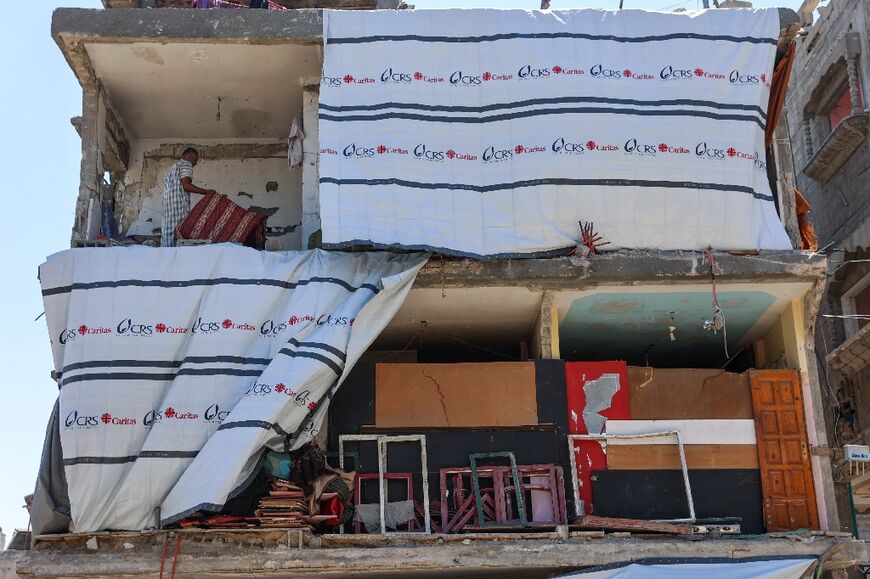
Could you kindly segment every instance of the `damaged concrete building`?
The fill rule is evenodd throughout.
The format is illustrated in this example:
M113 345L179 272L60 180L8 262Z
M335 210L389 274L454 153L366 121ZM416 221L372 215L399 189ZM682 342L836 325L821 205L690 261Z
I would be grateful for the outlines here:
M82 140L81 176L70 250L52 257L40 270L60 396L47 437L35 499L33 548L17 564L19 577L345 577L544 577L631 565L769 565L740 575L797 577L814 564L835 575L870 560L868 546L852 537L850 512L835 487L838 452L816 329L829 269L825 256L804 250L779 136L768 150L763 138L788 78L786 65L803 16L789 10L715 10L670 14L636 11L424 11L376 1L268 2L269 9L142 9L141 3L104 0L105 10L58 9L51 32L83 88L82 115L72 121ZM161 248L163 176L189 146L199 151L195 182L225 195L205 198L261 217L260 239L239 238L254 248L210 243L201 223L177 248ZM334 488L298 472L325 458ZM722 52L666 43L716 42Z

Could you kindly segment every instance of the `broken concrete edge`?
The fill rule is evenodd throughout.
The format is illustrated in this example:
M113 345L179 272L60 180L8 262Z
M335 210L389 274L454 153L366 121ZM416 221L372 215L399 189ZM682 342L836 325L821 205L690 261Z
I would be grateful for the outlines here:
M530 539L515 539L506 534L477 536L427 536L428 543L408 537L373 536L378 540L392 542L364 547L349 544L334 548L288 548L284 545L260 543L235 544L204 533L162 533L161 537L183 537L178 567L179 572L198 574L243 572L276 577L292 568L294 576L325 573L352 573L376 575L381 572L397 570L428 570L538 568L572 569L658 557L723 557L738 561L749 557L820 556L837 547L825 562L825 571L844 569L870 561L870 546L862 541L837 537L800 535L776 538L763 536L755 538L695 540L668 537L620 538L608 535L603 538L585 537ZM19 575L48 578L67 577L152 576L159 566L163 542L142 545L123 540L113 545L98 541L98 549L33 551L17 565ZM359 543L363 536L352 539Z
M488 260L431 258L418 274L414 288L519 286L540 289L581 289L604 285L637 285L641 283L666 284L710 284L710 267L701 251L623 250L598 255L588 258L571 256L542 259L510 259ZM824 255L792 250L762 251L755 255L746 255L723 252L714 252L717 282L746 283L777 282L812 283L826 278L828 261Z
M84 43L105 43L128 44L136 42L157 42L162 44L178 42L217 44L322 44L323 21L321 9L303 9L279 11L261 11L161 9L153 10L129 8L99 9L59 8L52 13L51 34L80 83L84 85L92 82L95 78Z

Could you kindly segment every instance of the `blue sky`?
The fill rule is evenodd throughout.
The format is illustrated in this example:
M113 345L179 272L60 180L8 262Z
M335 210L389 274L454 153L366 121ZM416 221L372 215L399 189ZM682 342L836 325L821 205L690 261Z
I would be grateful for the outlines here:
M40 458L46 423L58 391L50 376L52 365L48 338L44 320L33 321L43 311L36 270L49 254L68 248L78 182L80 142L68 119L81 112L81 94L79 85L50 36L51 11L58 6L99 8L100 0L44 0L32 2L17 2L6 7L9 31L0 36L0 59L4 81L0 87L0 167L5 185L3 193L4 206L0 214L0 253L4 280L0 310L0 363L4 401L0 407L0 526L10 535L11 528L28 526L22 496L32 492ZM474 7L537 8L540 0L408 0L419 8ZM624 0L625 8L664 9L701 7L701 0ZM620 0L552 0L552 8L616 8ZM755 7L784 6L797 9L802 0L755 0Z

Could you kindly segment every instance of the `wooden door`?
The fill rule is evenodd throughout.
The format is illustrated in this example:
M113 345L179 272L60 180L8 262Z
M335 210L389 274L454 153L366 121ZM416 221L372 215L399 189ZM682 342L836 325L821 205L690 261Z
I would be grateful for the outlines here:
M772 532L799 529L819 529L819 523L810 462L804 411L799 376L795 370L752 370L750 376L763 498L763 506L766 530Z

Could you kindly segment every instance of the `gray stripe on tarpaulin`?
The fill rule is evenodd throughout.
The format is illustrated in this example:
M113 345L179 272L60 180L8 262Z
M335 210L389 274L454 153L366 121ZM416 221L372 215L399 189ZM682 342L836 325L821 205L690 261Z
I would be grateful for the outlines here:
M126 280L91 282L77 282L67 286L62 286L42 290L42 295L46 297L78 290L84 290L125 287L146 287L177 288L203 286L232 285L249 285L279 287L285 289L291 289L316 283L327 283L337 285L351 292L366 288L376 294L380 292L379 287L368 283L355 287L341 279L325 277L313 277L308 279L295 282L267 279L249 279L227 278L197 279L182 281L142 280Z
M86 381L101 381L110 380L125 381L129 380L166 381L172 381L178 376L232 376L255 377L260 376L264 370L252 370L229 368L211 368L187 369L183 368L172 374L160 374L125 372L116 372L81 374L64 378L61 383L61 387L71 383Z
M349 115L345 116L320 113L319 120L337 122L378 121L392 119L415 120L429 122L479 124L514 120L522 118L568 114L603 114L662 117L680 117L684 116L708 118L720 121L731 121L752 122L758 125L761 129L765 131L766 123L754 116L730 114L720 114L706 111L686 110L632 110L595 107L575 107L573 108L545 109L530 110L486 116L471 116L467 117L453 116L441 116L394 112L380 113L368 115Z
M775 555L733 558L723 557L703 557L645 558L602 565L574 571L566 574L554 576L554 579L621 568L634 564L645 565L667 565L690 564L735 564L755 562L792 560L816 560L820 556L803 554L793 555Z
M570 103L585 103L620 104L640 106L677 106L681 105L731 110L742 110L759 113L762 119L767 119L766 113L760 106L735 103L721 103L689 99L666 99L651 101L605 97L590 97L569 96L561 97L530 99L505 103L497 103L475 107L471 106L451 105L434 105L419 103L404 103L392 102L364 105L329 105L321 101L319 105L319 109L335 112L367 111L388 109L392 108L431 111L477 113L491 111L551 104Z
M186 364L229 363L247 365L268 365L272 359L264 358L248 358L236 356L189 356L180 361L119 360L90 361L73 363L64 367L62 372L58 374L58 377L75 370L93 368L115 368L119 367L130 368L177 368Z
M197 455L199 451L142 451L138 455L134 455L118 457L96 456L85 456L63 459L63 465L68 466L83 464L99 464L103 465L110 464L122 464L134 462L140 458L193 458Z
M681 39L743 43L778 45L778 40L773 38L743 37L727 35L713 35L693 33L676 33L661 35L652 35L640 37L622 37L614 35L597 35L585 33L555 32L553 33L507 33L487 35L459 37L455 36L392 35L378 35L354 37L327 37L326 44L357 44L388 41L393 42L413 41L420 42L447 43L477 43L516 39L541 39L546 40L563 38L602 41L610 41L622 43L634 43L657 42Z
M330 353L339 358L342 362L346 362L346 354L341 350L331 345L319 342L300 342L294 338L292 338L287 342L290 344L297 347L303 347L321 349Z
M320 184L381 186L390 185L420 189L466 190L481 193L547 185L578 186L606 186L660 188L692 189L747 193L758 199L773 202L773 195L766 195L756 192L752 187L714 183L636 180L618 179L590 179L548 178L519 181L511 183L500 183L482 186L452 183L426 183L393 178L379 179L340 179L329 177L320 177Z
M341 366L331 359L323 355L312 352L295 351L285 348L278 353L291 357L299 357L317 360L323 363L340 376L342 374L342 370Z

